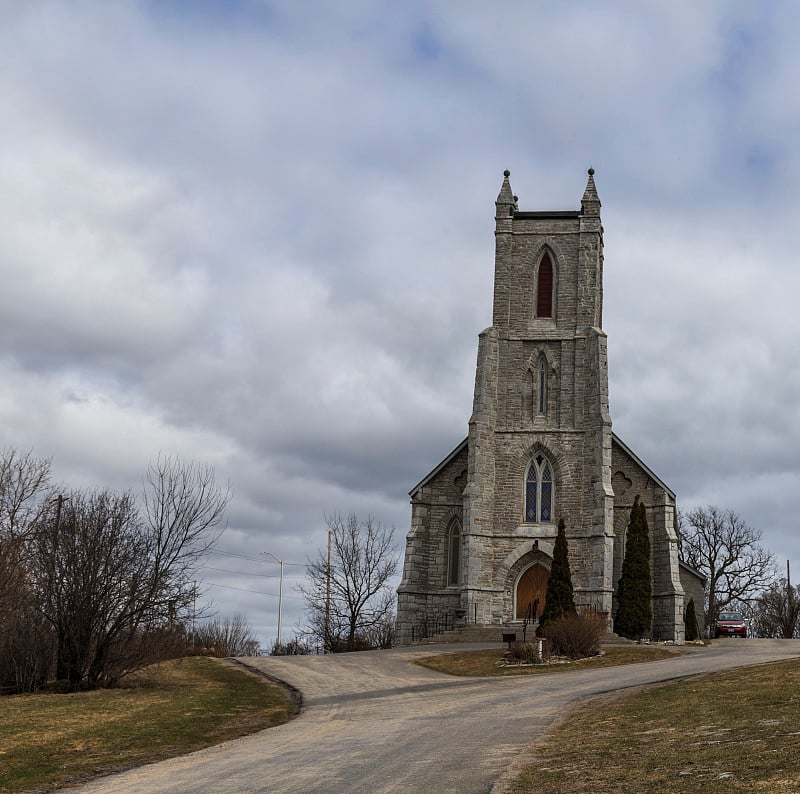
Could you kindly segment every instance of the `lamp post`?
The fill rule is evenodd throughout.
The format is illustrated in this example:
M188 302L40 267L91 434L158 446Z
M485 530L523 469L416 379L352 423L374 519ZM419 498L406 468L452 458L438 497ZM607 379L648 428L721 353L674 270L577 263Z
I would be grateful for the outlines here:
M282 610L283 573L284 565L284 561L278 558L277 556L270 552L262 552L262 554L271 557L280 564L279 600L277 635L277 645L281 646L281 632Z

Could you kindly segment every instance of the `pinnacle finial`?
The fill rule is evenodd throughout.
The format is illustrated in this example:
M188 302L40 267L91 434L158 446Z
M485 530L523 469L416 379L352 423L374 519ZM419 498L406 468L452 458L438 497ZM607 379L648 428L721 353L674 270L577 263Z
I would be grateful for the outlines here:
M496 200L496 219L501 219L505 220L513 213L516 208L516 198L513 194L509 180L510 172L507 168L504 172L504 179L498 196Z
M581 212L585 215L599 216L601 204L596 188L594 177L595 172L593 167L589 167L588 172L588 178L586 188L581 203Z

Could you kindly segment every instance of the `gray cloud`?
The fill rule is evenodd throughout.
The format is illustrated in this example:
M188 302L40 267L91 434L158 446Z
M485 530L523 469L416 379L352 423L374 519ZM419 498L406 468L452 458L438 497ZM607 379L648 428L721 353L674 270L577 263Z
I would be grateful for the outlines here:
M264 640L275 635L275 566L260 558L265 550L297 564L325 542L323 515L353 509L407 530L407 490L467 434L478 332L491 323L494 199L506 166L523 209L578 208L588 164L596 167L606 233L605 312L615 429L676 491L683 506L713 501L739 510L780 557L800 558L791 517L799 513L797 396L795 224L798 106L793 100L799 13L788 2L757 8L724 2L651 6L632 3L508 6L502 15L478 3L318 3L313 13L298 3L204 3L196 8L131 1L123 3L29 3L0 11L0 89L5 109L0 138L0 414L6 443L52 458L66 486L136 487L148 460L165 450L212 463L236 491L222 548L241 556L215 559L205 576L216 610L245 610ZM301 601L285 600L287 628L299 619ZM291 567L290 590L303 568Z

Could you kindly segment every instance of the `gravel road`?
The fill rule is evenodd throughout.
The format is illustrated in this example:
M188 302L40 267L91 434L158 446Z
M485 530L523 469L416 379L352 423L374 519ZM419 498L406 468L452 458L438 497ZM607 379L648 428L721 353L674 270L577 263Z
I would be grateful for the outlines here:
M488 792L518 758L523 748L540 737L578 699L671 679L800 656L800 640L722 640L705 649L698 649L658 662L553 675L492 679L452 678L411 664L414 659L434 653L490 646L429 646L319 657L264 657L239 660L247 665L291 684L303 694L303 711L290 723L198 752L101 779L77 789L85 794L183 794L198 792L233 794L256 792L461 792Z

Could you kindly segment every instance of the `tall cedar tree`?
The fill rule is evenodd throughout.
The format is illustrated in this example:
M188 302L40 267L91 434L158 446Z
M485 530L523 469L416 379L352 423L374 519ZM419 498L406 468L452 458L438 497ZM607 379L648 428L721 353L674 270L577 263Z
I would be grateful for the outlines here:
M545 607L540 619L540 629L543 629L548 620L554 620L566 615L576 615L568 553L568 548L565 530L565 523L563 518L559 521L557 535L554 548L552 565L547 584Z
M695 605L693 599L690 599L686 607L684 620L685 626L685 641L694 641L699 639L699 627L696 615Z
M632 639L639 639L650 631L652 623L650 556L650 542L645 507L637 494L632 508L628 527L626 551L618 587L618 607L614 627L617 634Z

